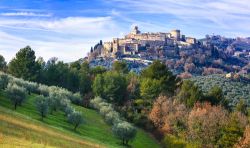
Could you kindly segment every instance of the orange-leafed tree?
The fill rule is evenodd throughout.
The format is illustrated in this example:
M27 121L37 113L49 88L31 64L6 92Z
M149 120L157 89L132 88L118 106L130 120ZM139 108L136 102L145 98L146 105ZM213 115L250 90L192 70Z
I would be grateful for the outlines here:
M209 103L196 103L196 104L190 113L188 119L188 137L186 137L192 141L196 141L202 144L204 148L205 147L208 147L216 145L219 139L221 133L220 132L227 123L229 121L228 117L228 113L223 107L219 106L213 106Z

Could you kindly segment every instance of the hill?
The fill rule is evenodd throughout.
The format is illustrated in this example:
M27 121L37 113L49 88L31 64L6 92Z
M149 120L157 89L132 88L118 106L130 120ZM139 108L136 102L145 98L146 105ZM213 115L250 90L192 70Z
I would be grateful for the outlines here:
M14 111L9 99L7 97L5 92L1 90L0 95L0 146L9 147L21 146L48 147L115 147L121 147L120 142L117 138L113 136L110 126L105 123L102 118L96 111L78 106L73 105L75 109L81 112L84 118L84 124L79 127L76 132L73 131L73 127L66 120L64 113L60 111L56 112L52 115L50 115L41 122L40 117L34 105L36 95L34 94L29 95L25 102L15 111ZM160 147L158 143L152 138L147 133L140 129L138 129L137 135L134 141L129 144L133 147L140 147L144 146L149 147Z
M207 93L211 88L215 86L220 86L218 87L222 88L224 94L227 100L228 98L230 105L235 106L240 99L245 99L248 105L250 104L249 100L250 98L250 86L249 82L245 82L237 80L235 80L227 78L226 79L224 75L210 75L206 76L197 76L190 79L191 80L195 82L195 84L199 86L199 88L201 88L204 93Z

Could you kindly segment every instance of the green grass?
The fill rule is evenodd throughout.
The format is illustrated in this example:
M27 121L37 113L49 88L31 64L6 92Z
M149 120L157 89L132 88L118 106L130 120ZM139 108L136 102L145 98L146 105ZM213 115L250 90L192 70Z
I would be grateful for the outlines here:
M112 134L111 127L105 123L102 117L94 110L89 109L74 105L74 108L82 112L84 119L84 124L79 127L75 133L73 130L73 126L67 122L66 118L63 112L58 111L46 117L42 123L41 118L36 110L35 105L35 99L36 95L33 94L27 97L26 101L21 105L23 106L18 106L16 112L10 101L6 96L5 92L1 91L0 94L0 115L6 115L14 120L20 119L23 123L32 123L32 125L38 125L50 131L60 132L60 135L65 135L69 138L77 139L91 144L96 144L102 147L122 147L120 144L120 140L118 139ZM45 133L35 134L37 131L33 131L28 128L24 130L23 129L15 130L20 128L13 125L13 128L10 128L7 123L4 126L5 121L0 120L1 124L0 129L0 139L1 137L1 132L5 137L18 138L22 132L30 132L28 138L25 138L26 143L32 142L37 145L34 147L39 147L39 144L60 147L66 147L70 146L79 147L85 147L86 145L73 141L61 140L64 138L52 138L54 137L48 138L52 135L44 136L42 135ZM139 128L137 135L134 141L130 143L131 146L138 148L145 147L156 148L161 146L149 134ZM14 134L8 134L12 132ZM0 142L0 148L1 146L1 140ZM16 139L17 141L21 139Z

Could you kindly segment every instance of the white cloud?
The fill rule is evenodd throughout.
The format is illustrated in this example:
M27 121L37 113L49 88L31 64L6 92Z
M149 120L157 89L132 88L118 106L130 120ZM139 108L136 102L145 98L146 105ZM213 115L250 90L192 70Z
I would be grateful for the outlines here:
M37 30L41 30L55 32L67 34L89 36L97 35L102 36L103 34L107 34L111 32L115 29L117 29L117 27L115 23L112 19L112 17L107 16L109 17L70 17L55 19L56 18L48 19L35 19L37 18L31 19L26 19L24 18L20 19L16 19L8 18L0 19L0 26L10 28L22 29Z
M119 36L120 34L117 24L112 19L112 17L66 17L68 18L52 19L48 19L44 20L21 18L23 19L3 18L0 19L0 52L9 62L15 55L15 54L19 49L29 45L35 50L37 57L40 56L47 60L51 57L57 57L61 60L67 61L67 62L76 60L85 57L91 46L94 46L100 39L104 40L109 40L115 36Z
M199 28L211 28L220 30L224 29L228 31L231 30L241 29L241 32L245 32L246 34L250 34L250 29L244 26L250 26L250 5L249 0L189 0L153 0L155 1L147 0L142 0L138 1L130 0L111 0L116 3L118 6L123 9L123 13L130 13L130 16L133 16L133 14L148 14L171 15L175 17L176 21L176 25L181 23L187 26L196 26ZM208 26L205 22L211 22ZM201 26L196 25L198 22Z
M53 15L50 13L41 13L27 12L7 12L5 13L1 13L0 15L3 16L24 16L39 17L50 17Z

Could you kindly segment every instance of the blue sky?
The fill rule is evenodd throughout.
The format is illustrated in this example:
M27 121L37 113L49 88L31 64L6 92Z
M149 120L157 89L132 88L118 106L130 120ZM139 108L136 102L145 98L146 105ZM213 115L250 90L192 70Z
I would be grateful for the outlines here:
M168 32L172 29L181 29L183 34L197 38L201 38L207 34L219 34L230 37L246 37L250 36L250 0L159 0L0 0L0 54L4 56L8 61L13 58L16 52L21 48L30 45L36 52L37 57L42 56L46 61L51 57L56 57L67 62L75 60L84 57L92 46L101 39L106 42L114 37L120 37L129 32L132 25L138 25L141 32Z

